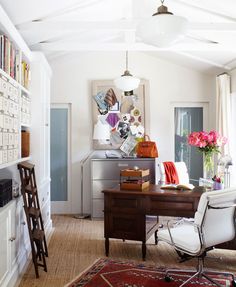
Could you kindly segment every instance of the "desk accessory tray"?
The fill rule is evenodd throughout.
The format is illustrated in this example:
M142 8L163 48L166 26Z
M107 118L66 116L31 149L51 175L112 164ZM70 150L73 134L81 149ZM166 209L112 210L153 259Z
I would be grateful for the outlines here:
M150 170L148 169L142 170L130 169L120 170L120 188L126 190L142 190L148 187L149 187L150 183L149 180Z

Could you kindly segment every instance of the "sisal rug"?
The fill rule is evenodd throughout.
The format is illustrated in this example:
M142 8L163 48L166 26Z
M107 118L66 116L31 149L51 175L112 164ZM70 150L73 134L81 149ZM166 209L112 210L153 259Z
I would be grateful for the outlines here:
M165 276L165 271L154 266L145 266L143 263L139 264L132 262L122 261L103 258L98 260L90 267L79 276L63 287L175 287L179 286L190 277L186 274L180 275L174 275L170 274L171 282L167 282L164 280ZM203 279L202 278L199 282L198 279L194 279L186 286L197 287L203 287L216 286ZM224 286L230 286L230 280L226 279L219 279L218 282Z

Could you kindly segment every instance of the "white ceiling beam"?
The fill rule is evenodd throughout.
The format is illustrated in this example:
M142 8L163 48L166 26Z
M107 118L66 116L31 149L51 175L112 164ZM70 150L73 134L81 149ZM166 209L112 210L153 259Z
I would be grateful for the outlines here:
M235 23L231 22L233 23L190 23L190 30L201 30L208 31L225 32L236 32L236 21Z
M80 43L76 41L66 42L46 43L42 43L34 46L34 49L38 49L44 51L122 51L130 50L141 51L183 51L187 52L192 51L203 51L208 52L206 51L223 52L236 52L236 43L233 45L226 46L218 44L187 44L187 43L180 45L180 44L173 47L167 48L160 48L142 43L124 43L126 42L118 43L98 43L96 42Z
M194 1L194 4L191 3L193 2L192 0L190 4L190 1L188 0L170 0L170 1L181 4L194 9L197 10L213 15L232 21L236 21L236 18L233 16L227 15L216 10L211 6L212 7L207 7L207 1L204 1L204 7L202 7L203 1L200 2Z
M117 21L40 21L22 24L18 25L17 28L22 32L30 30L30 31L55 30L65 31L88 30L111 30L126 31L135 30L137 25L137 21L131 20L119 20Z
M186 52L177 51L179 52L177 52L175 51L176 54L185 56L192 59L197 61L200 62L208 64L212 66L213 66L227 70L231 70L231 67L227 66L227 64L220 64L213 61L208 60L204 58L190 54Z
M130 44L132 44L136 42L136 36L135 31L125 31L124 37L125 41L125 43Z
M35 21L42 21L54 19L58 17L62 16L68 13L73 12L77 10L85 8L89 6L95 5L100 2L102 1L100 0L78 0L76 3L59 9L55 9L54 11L50 12L45 15L39 17L35 19L30 20L32 21L23 22L15 27L17 27L22 25L29 24Z
M236 66L236 58L233 58L233 59L229 61L226 63L224 64L228 66L229 66L231 70L235 68Z
M125 3L124 19L127 21L127 20L131 20L132 21L131 23L135 24L133 20L132 22L133 16L133 0L126 0ZM136 42L136 25L134 25L134 29L127 30L123 30L124 34L124 39L126 43L132 44Z
M126 0L125 3L124 18L124 19L128 20L129 19L133 19L133 0Z
M18 25L18 28L20 31L22 33L30 31L35 33L45 31L50 31L73 32L81 30L96 30L129 31L135 31L138 24L138 20L119 20L115 21L42 21L34 22ZM232 32L236 33L236 23L190 23L189 29L192 30L200 31L202 30L207 31Z

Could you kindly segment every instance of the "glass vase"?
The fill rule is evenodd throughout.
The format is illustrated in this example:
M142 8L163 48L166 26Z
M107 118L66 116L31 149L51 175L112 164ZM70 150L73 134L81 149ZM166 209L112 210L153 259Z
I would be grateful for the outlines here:
M205 152L204 155L204 178L211 180L214 176L214 153L210 152Z

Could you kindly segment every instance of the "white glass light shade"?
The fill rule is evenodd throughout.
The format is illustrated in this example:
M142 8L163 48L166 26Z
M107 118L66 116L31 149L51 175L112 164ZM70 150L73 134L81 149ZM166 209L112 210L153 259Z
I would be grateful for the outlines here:
M128 92L133 90L137 88L138 88L140 81L141 80L132 76L122 76L114 80L114 83L117 88L123 91Z
M174 44L180 40L187 34L188 30L188 21L184 17L167 14L161 14L153 16L148 20L141 24L138 28L137 34L141 37L144 42L161 47L166 47L170 46Z
M99 119L98 121L94 126L94 128L93 139L98 140L106 140L110 139L110 126L107 124L103 124Z

